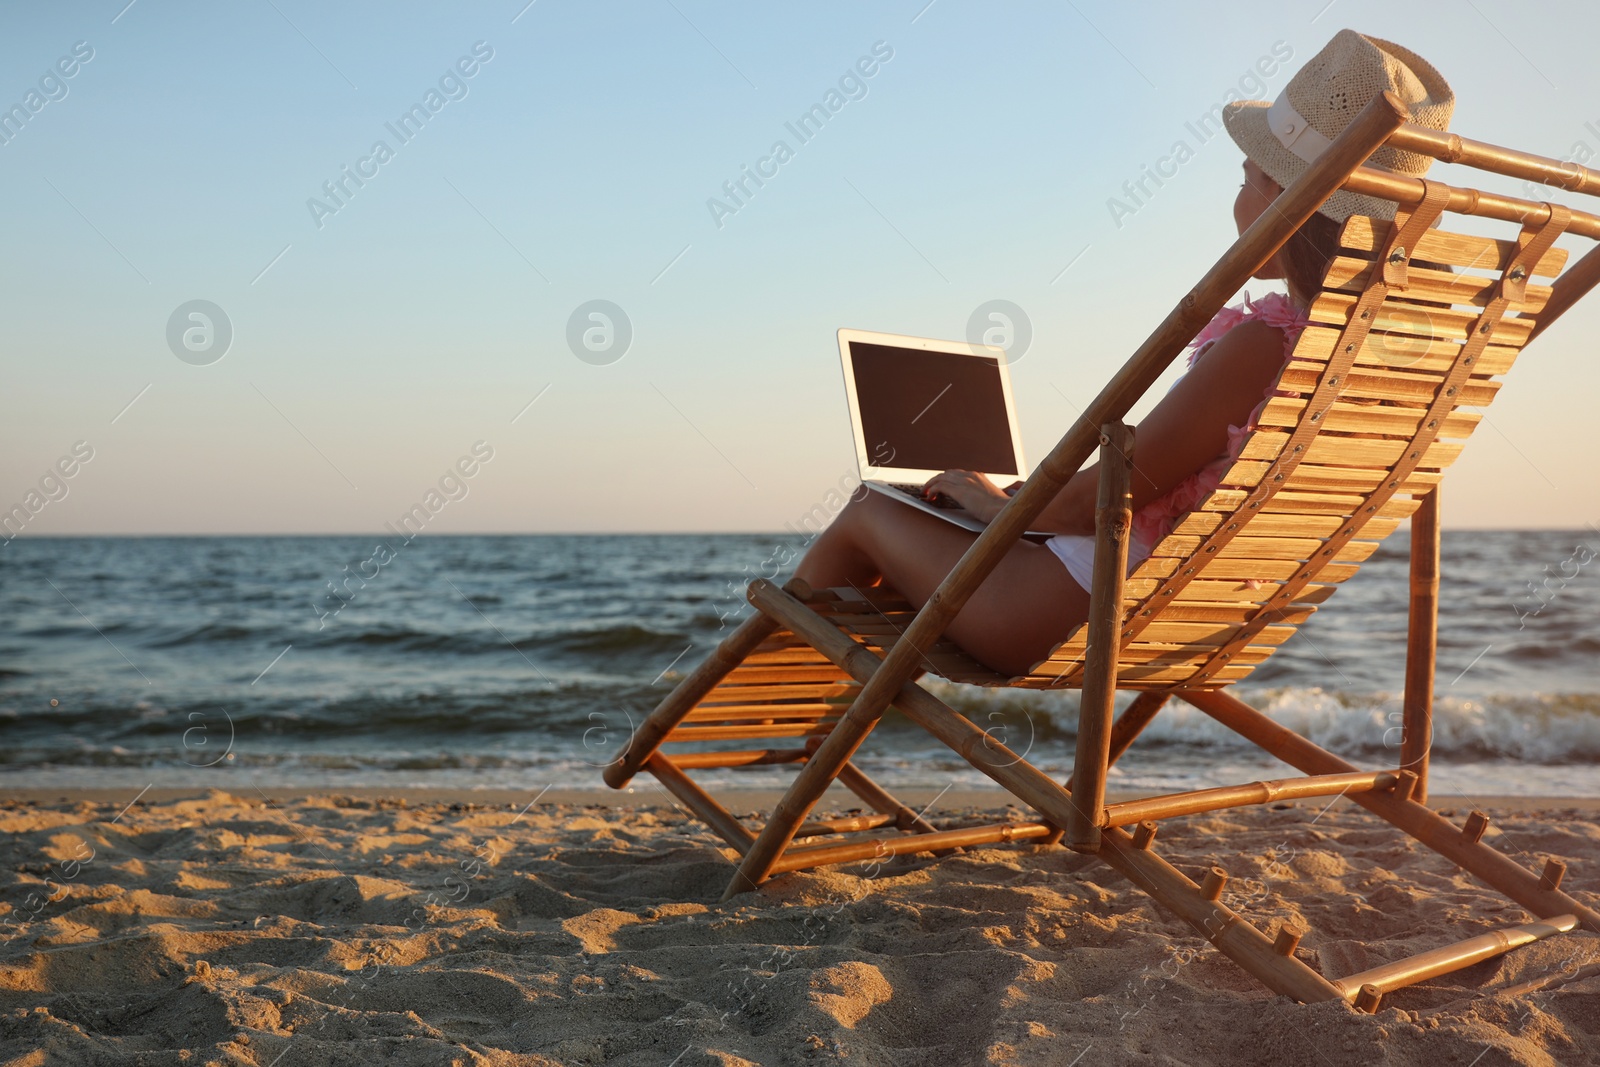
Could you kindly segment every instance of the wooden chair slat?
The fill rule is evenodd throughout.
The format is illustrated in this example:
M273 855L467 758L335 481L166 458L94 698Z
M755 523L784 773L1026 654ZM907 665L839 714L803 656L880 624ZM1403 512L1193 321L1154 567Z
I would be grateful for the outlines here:
M707 700L715 699L727 703L745 702L770 699L810 699L852 696L859 686L852 681L833 683L803 683L763 685L719 685L708 694Z
M1222 603L1249 601L1253 603L1263 602L1273 594L1281 583L1275 581L1257 580L1259 584L1253 586L1242 580L1202 579L1189 582L1184 595L1199 601ZM1131 606L1156 591L1160 583L1155 579L1129 578L1125 583L1126 604ZM1316 604L1325 601L1337 587L1337 583L1308 585L1296 599L1295 603Z
M1447 308L1422 308L1391 296L1378 307L1373 323L1373 331L1464 341L1478 319L1477 311L1463 311ZM1348 323L1357 301L1357 297L1344 293L1323 291L1313 302L1308 313L1312 322L1342 327ZM1525 342L1532 329L1532 320L1509 318L1499 321L1494 330L1494 338L1499 344L1518 346Z
M770 665L762 664L742 664L728 675L723 684L733 682L737 684L747 684L757 682L794 682L798 681L821 682L847 679L848 675L831 663L825 661L820 663Z
M848 708L848 704L822 706L827 710L791 710L790 706L766 704L758 705L700 706L686 715L683 721L699 723L721 722L725 723L748 722L762 722L791 724L797 722L812 722L842 714Z
M1322 515L1274 513L1260 513L1250 520L1246 528L1252 536L1297 537L1325 538L1333 535L1344 521L1344 513ZM1173 535L1203 537L1215 531L1230 511L1220 510L1189 512L1172 530ZM1398 517L1391 519L1379 519L1369 522L1363 531L1364 536L1380 539L1393 531L1402 519Z
M1407 450L1410 442L1324 434L1312 440L1307 449L1304 463L1349 467L1384 468L1392 467ZM1289 435L1279 430L1256 430L1245 441L1239 459L1274 461L1289 440ZM1458 442L1435 441L1425 452L1418 466L1435 469L1448 468L1460 454L1462 445Z
M1119 665L1119 686L1126 688L1145 686L1179 687L1194 677L1199 668L1188 666L1175 666L1132 664L1123 669ZM1245 678L1253 670L1254 664L1240 664L1226 667L1210 676L1204 684L1203 688L1218 688Z
M1408 268L1406 289L1392 292L1391 298L1414 303L1437 302L1446 304L1486 306L1496 293L1499 285L1499 276L1452 273L1413 265ZM1360 293L1368 287L1373 261L1340 256L1331 261L1323 283L1326 288ZM1544 308L1551 294L1550 286L1530 283L1525 289L1525 298L1510 305L1512 311L1536 313Z
M782 631L758 645L752 656L783 657L779 662L828 662L823 656L797 636L786 631Z
M1215 645L1188 645L1135 642L1119 652L1119 665L1134 664L1149 667L1185 667L1196 669L1203 664L1215 650ZM1081 664L1083 659L1081 649L1076 654L1056 653L1038 665L1032 673L1042 676ZM1235 662L1241 665L1251 665L1266 661L1276 649L1271 646L1254 647L1248 646L1238 653Z
M815 664L826 664L827 657L816 655L816 650L809 645L801 645L788 648L773 648L749 654L743 662L760 667L808 667Z
M1270 498L1271 509L1261 508L1257 515L1310 516L1348 515L1365 501L1365 494L1329 492L1314 492L1283 490ZM1231 514L1249 497L1245 489L1221 488L1214 491L1199 505L1204 512ZM1386 516L1404 517L1411 512L1404 499L1397 503L1392 498L1380 513ZM1374 489L1383 478L1374 478Z
M1161 621L1149 624L1141 634L1140 640L1148 643L1200 645L1215 647L1225 643L1234 636L1235 627L1221 623ZM1295 631L1293 626L1269 625L1263 629L1254 643L1276 645L1288 639ZM1070 637L1057 648L1062 652L1080 651L1087 645L1087 636L1080 633Z
M736 726L677 726L664 738L663 743L694 743L731 740L748 741L752 739L767 738L775 739L808 736L825 736L831 728L831 723L792 723Z
M1335 467L1302 462L1281 485L1284 491L1353 493L1365 496L1389 478L1389 471L1379 468ZM1222 485L1252 487L1274 470L1270 462L1242 460L1237 462L1223 475ZM1398 492L1416 495L1424 494L1441 480L1439 471L1413 471L1400 485Z
M1341 391L1342 398L1351 399L1389 400L1404 403L1430 403L1444 375L1400 369L1367 369L1351 371L1347 376ZM1321 364L1296 359L1289 364L1279 381L1282 387L1308 394L1314 389L1322 370ZM1491 402L1502 384L1492 379L1471 379L1460 389L1458 403L1464 406L1486 406Z
M1449 368L1460 348L1460 339L1422 338L1408 336L1404 342L1390 339L1380 334L1376 339L1371 334L1355 355L1354 367L1384 370L1443 372ZM1292 354L1294 360L1324 364L1331 358L1339 340L1339 330L1313 323L1304 330ZM1488 344L1474 365L1473 377L1478 378L1505 373L1510 370L1520 349L1520 345Z
M1501 272L1510 264L1511 258L1526 242L1526 236L1516 240L1498 239L1434 229L1423 235L1412 252L1412 258L1469 269ZM1340 232L1340 247L1371 253L1379 252L1379 238L1369 217L1351 215ZM1532 276L1553 278L1559 275L1569 255L1563 248L1551 248L1540 259L1532 271Z
M1306 560L1320 553L1324 547L1324 541L1315 538L1253 537L1247 533L1236 537L1215 554L1218 559ZM1155 554L1186 558L1199 549L1201 541L1199 537L1182 537L1170 535L1155 546ZM1375 542L1352 540L1335 552L1335 562L1363 562L1377 547Z
M1234 559L1225 558L1214 560L1204 566L1204 578L1215 580L1286 580L1301 570L1299 561L1264 559ZM1158 580L1172 576L1184 562L1183 558L1168 556L1153 556L1145 559L1129 578ZM1324 567L1319 574L1319 580L1341 582L1356 573L1358 567L1337 562Z
M1337 401L1323 413L1324 432L1413 436L1418 427L1425 408L1395 405L1366 405ZM1269 400L1258 418L1259 425L1266 427L1296 427L1306 415L1308 400L1275 396ZM1454 438L1469 437L1483 416L1470 412L1456 411L1443 419L1439 435Z
M1198 599L1186 596L1180 596L1172 599L1162 612L1163 618L1176 622L1216 623L1235 628L1247 622L1254 617L1265 597L1258 601L1228 603ZM1296 605L1279 611L1276 620L1287 625L1298 625L1306 621L1316 610L1314 605Z

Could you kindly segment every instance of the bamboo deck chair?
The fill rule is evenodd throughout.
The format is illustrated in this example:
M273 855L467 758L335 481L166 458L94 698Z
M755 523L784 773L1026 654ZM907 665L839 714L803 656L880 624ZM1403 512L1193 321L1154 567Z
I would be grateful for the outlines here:
M1533 872L1483 842L1489 819L1475 811L1460 828L1425 805L1437 621L1439 479L1479 420L1521 347L1600 281L1600 247L1563 272L1568 253L1552 244L1563 232L1600 240L1600 217L1567 208L1378 171L1361 165L1380 144L1584 194L1600 194L1600 173L1413 125L1395 96L1377 98L1232 247L1133 355L918 611L887 588L815 590L756 579L746 594L757 609L642 722L604 778L617 789L648 770L743 857L727 895L749 890L775 874L830 863L1004 841L1060 842L1106 861L1275 992L1303 1001L1344 999L1373 1012L1384 993L1580 926L1600 932L1600 914L1562 891L1559 859ZM1295 955L1303 930L1285 926L1272 938L1221 902L1226 873L1213 867L1198 885L1155 852L1156 819L1273 801L1346 795L1512 899L1537 920L1345 978L1325 977ZM1334 190L1343 188L1397 203L1394 221L1352 216L1278 387L1301 395L1272 400L1219 487L1125 580L1131 432L1119 421L1189 341ZM1404 518L1412 520L1410 614L1399 765L1365 772L1286 728L1225 691L1273 652ZM972 591L1098 444L1102 454L1090 620L1026 675L1009 679L985 669L940 635ZM1301 771L1302 777L1106 804L1106 770L1174 695ZM1037 812L1035 819L940 830L865 775L851 758L890 704ZM978 685L1081 689L1074 772L1069 786L1054 781L915 682L923 672ZM758 835L716 801L687 772L759 764L799 764L799 774ZM836 780L877 814L808 821L812 807ZM1472 236L1437 227L1444 213L1476 216L1505 236ZM1113 723L1116 690L1138 694Z

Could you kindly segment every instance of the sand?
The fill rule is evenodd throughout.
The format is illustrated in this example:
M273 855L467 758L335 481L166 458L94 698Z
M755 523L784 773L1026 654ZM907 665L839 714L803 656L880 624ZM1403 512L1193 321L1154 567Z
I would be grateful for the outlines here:
M1567 934L1389 996L1378 1015L1359 1015L1341 1004L1303 1006L1272 996L1103 864L1059 849L1011 846L789 876L720 905L731 853L680 810L646 790L632 796L496 797L228 795L172 796L42 795L0 801L5 853L0 869L0 1064L605 1064L686 1067L705 1064L1362 1064L1577 1064L1600 1062L1600 935ZM1349 803L1307 802L1169 821L1161 830L1161 853L1186 872L1219 863L1232 874L1226 901L1267 929L1290 917L1308 924L1303 957L1334 977L1521 920L1522 912ZM1569 889L1600 888L1600 830L1593 802L1523 801L1496 822L1495 841L1530 864L1554 854L1570 862ZM1543 975L1557 984L1517 998L1496 991Z

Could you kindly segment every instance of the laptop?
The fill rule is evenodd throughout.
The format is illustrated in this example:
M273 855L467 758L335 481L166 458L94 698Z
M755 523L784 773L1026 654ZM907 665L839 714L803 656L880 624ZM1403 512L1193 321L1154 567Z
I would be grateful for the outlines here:
M932 502L922 498L922 485L941 472L958 469L982 473L1003 490L1024 479L1027 470L1018 433L1004 349L961 341L944 341L840 328L838 337L859 473L862 485L971 531L983 531L985 524L947 498ZM1047 531L1028 531L1024 536L1042 541L1054 535Z

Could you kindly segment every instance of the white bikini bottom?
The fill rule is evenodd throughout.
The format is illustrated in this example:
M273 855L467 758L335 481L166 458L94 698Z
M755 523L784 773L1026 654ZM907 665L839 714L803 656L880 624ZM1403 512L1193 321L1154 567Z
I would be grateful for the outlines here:
M1091 589L1094 561L1095 537L1082 535L1057 535L1044 542L1066 567L1072 577L1087 591ZM1150 554L1152 546L1145 545L1136 537L1131 537L1129 545L1127 571L1129 575Z

